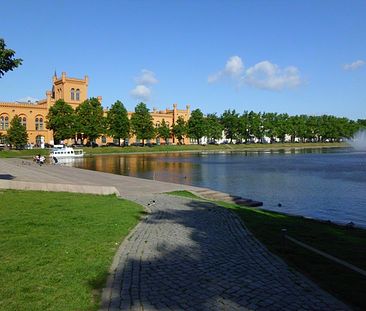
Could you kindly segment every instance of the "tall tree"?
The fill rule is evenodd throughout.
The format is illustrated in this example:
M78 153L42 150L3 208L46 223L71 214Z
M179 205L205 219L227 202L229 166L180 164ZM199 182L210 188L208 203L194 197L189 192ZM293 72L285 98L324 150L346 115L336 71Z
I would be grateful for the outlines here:
M232 143L233 139L236 139L238 135L239 119L239 114L234 110L231 111L229 108L229 110L225 110L221 117L221 122L224 128L224 130L226 138L230 139L230 143Z
M220 119L218 118L216 114L208 114L206 118L206 123L207 131L206 133L207 137L209 140L214 142L222 138L223 127L221 123L220 124Z
M102 106L101 105L97 98L91 98L86 100L76 108L76 128L78 132L83 134L83 138L87 138L91 143L102 134L105 132L105 120Z
M155 131L153 122L153 118L149 112L149 110L144 103L140 102L135 108L135 112L132 114L131 119L131 127L133 132L136 136L137 139L141 139L142 141L143 146L144 144L145 139L152 139L155 135Z
M250 139L249 128L249 124L248 113L247 111L243 111L245 112L240 116L239 117L238 125L237 138L238 138L245 143L247 143L247 140Z
M288 134L288 131L289 115L285 113L281 113L283 114L279 114L277 118L277 124L276 133L277 137L280 141L280 142L284 143L286 139L286 134Z
M107 133L115 139L118 139L119 143L121 139L125 139L129 137L130 129L130 122L127 111L122 102L118 100L113 104L111 108L108 112L106 121L107 125Z
M179 116L176 122L173 126L172 130L173 134L178 140L178 144L180 144L181 145L185 135L187 135L187 125L183 117L184 116Z
M200 139L207 134L207 126L205 121L206 121L200 109L197 109L192 111L190 118L187 125L188 133L189 137L196 139L198 144L200 144Z
M75 116L76 118L75 112L72 107L63 100L59 98L51 108L50 106L49 112L47 116L48 121L47 122L47 129L53 130L53 134L55 142L59 143L61 141L65 139L73 138L76 133L75 124Z
M248 123L249 127L248 128L250 137L252 138L256 138L256 139L261 141L261 140L263 136L263 129L262 124L261 113L256 113L252 111L251 110L248 114Z
M168 125L163 118L162 121L159 126L158 126L156 130L157 130L157 135L165 140L165 142L167 142L171 135L171 131Z
M3 38L0 38L0 78L8 71L12 71L12 70L20 65L21 65L23 60L19 58L18 59L14 59L15 51L11 49L7 49L6 46L5 42Z
M16 114L11 121L10 123L10 127L7 131L7 139L8 141L11 145L16 147L16 149L21 149L27 144L28 136L26 129L26 127L21 124L20 118Z

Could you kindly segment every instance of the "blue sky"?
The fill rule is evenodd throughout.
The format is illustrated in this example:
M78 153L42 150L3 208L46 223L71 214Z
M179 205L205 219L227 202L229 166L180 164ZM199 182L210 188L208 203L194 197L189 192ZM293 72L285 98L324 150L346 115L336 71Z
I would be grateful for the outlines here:
M131 112L139 101L143 101L151 108L165 109L176 103L183 110L188 103L194 109L199 108L205 113L221 113L226 109L234 109L241 113L245 110L314 115L329 114L356 119L366 117L366 1L354 0L339 1L335 0L229 1L182 0L80 1L57 0L53 1L1 0L0 37L4 38L8 47L14 49L17 57L23 58L23 65L0 79L0 101L14 101L29 96L40 99L45 97L45 91L51 88L51 81L54 70L59 76L63 70L71 77L89 76L89 96L103 96L103 106L109 107L117 100L121 100Z

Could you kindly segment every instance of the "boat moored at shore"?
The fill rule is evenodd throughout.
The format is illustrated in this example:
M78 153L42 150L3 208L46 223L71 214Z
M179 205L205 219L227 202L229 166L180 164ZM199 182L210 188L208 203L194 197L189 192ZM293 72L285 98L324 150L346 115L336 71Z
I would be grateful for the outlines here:
M82 149L74 149L74 148L61 145L55 145L51 152L50 153L50 157L58 159L69 158L76 158L83 157L84 155L84 153Z

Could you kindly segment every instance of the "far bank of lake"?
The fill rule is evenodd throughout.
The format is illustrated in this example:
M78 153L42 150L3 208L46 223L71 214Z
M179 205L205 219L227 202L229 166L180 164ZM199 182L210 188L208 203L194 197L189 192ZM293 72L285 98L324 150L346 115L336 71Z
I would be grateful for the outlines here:
M263 208L320 219L344 223L352 222L359 226L366 227L366 152L356 152L350 148L298 148L294 149L281 149L223 152L218 151L189 153L126 154L97 155L74 161L72 166L124 175L210 188L264 202Z

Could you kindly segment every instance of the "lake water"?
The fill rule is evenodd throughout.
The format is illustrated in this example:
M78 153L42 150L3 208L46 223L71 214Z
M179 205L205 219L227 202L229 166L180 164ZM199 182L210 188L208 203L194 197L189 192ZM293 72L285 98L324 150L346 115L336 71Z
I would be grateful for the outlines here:
M175 153L153 154L114 155L87 157L74 162L72 166L124 175L190 185L205 187L264 202L263 208L272 210L343 223L353 222L358 226L366 227L366 153L345 149L333 148L335 149L296 149L289 151L282 150L276 151L217 153Z

